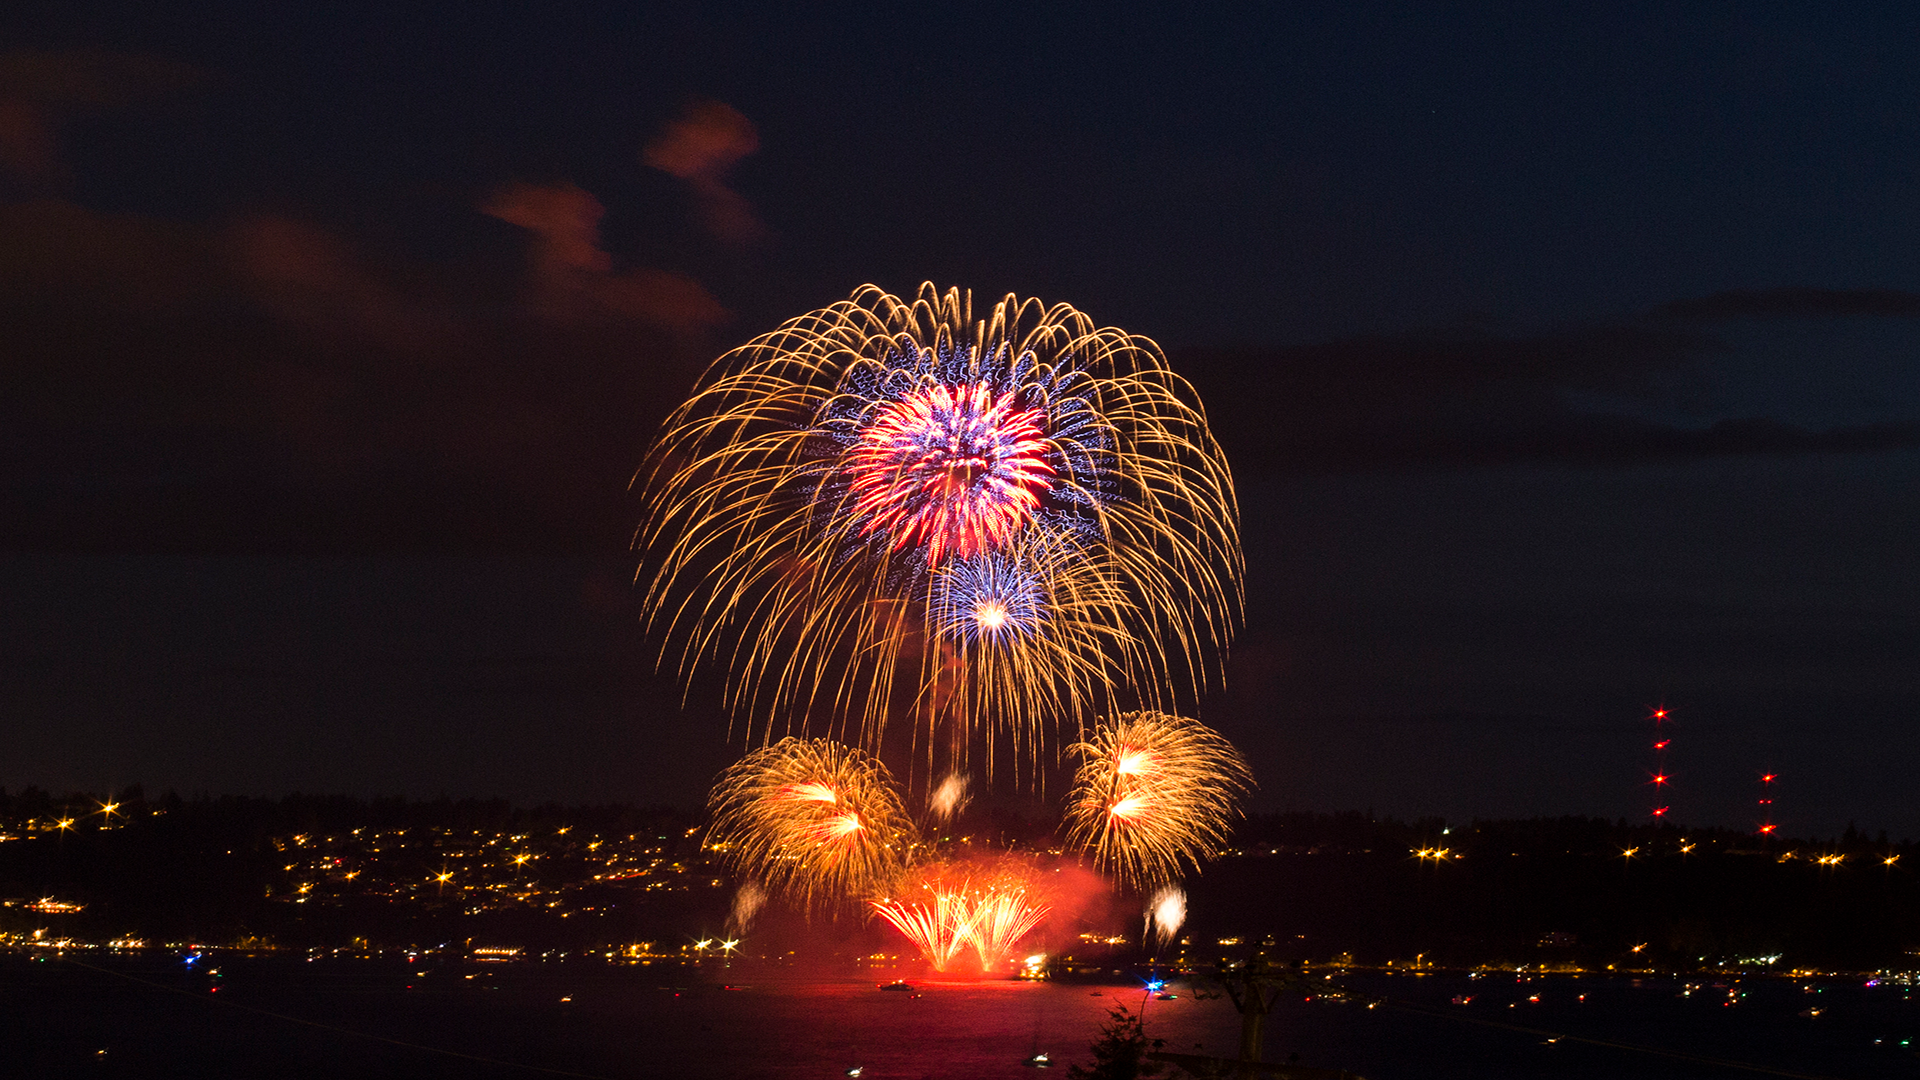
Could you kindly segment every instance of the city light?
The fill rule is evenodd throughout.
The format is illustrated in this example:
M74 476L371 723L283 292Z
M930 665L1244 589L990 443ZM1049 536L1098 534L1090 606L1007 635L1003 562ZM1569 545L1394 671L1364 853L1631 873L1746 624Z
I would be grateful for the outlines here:
M475 829L415 829L320 830L266 836L269 851L278 853L265 868L267 899L292 913L377 898L396 904L416 903L429 910L454 908L447 914L472 914L517 910L570 921L572 927L609 906L608 888L628 889L645 896L657 889L693 893L700 904L715 904L738 886L702 848L698 836L682 838L676 825L659 837L650 829L602 837L581 825L562 836L556 826L531 830L531 834ZM1689 875L1730 873L1737 862L1764 863L1781 875L1762 889L1810 888L1817 875L1820 890L1906 888L1907 876L1891 874L1906 862L1900 848L1882 843L1878 852L1857 841L1801 847L1798 840L1763 846L1739 840L1734 833L1716 829L1683 837L1639 830L1616 833L1621 841L1586 855L1579 849L1532 850L1513 844L1514 865L1529 873L1553 873L1545 863L1529 868L1526 861L1570 855L1599 865L1612 856L1623 859L1623 870L1611 875L1628 884L1636 880L1667 887L1660 874ZM1017 949L1050 900L1038 890L1057 888L1051 865L1017 868L1004 889L998 878L989 881L977 849L952 857L952 870L940 883L951 896L943 919L936 894L924 899L938 957L957 963L960 953L982 952L980 969L1003 976L1042 979L1113 962L1105 957L1048 956L1035 945L1031 955ZM32 925L0 933L0 952L95 949L128 951L157 947L124 930L92 941L58 925L61 919L79 923L80 899L45 887L23 899L0 900L0 908L43 916L48 926L35 938ZM757 959L744 951L744 926L732 923L723 928L732 938L672 936L679 943L656 950L652 944L614 944L582 954L617 964L703 964L718 955L732 968ZM1117 935L1109 926L1078 935L1074 947L1138 948L1158 937L1170 945L1168 930L1180 925L1179 903L1160 904L1179 891L1171 887L1143 898L1151 910L1144 928ZM1504 837L1483 836L1480 828L1454 829L1460 840L1433 827L1425 834L1463 844L1460 851L1434 843L1406 849L1421 871L1401 864L1398 873L1428 877L1424 866L1510 853ZM0 821L0 834L42 844L64 819L41 810L39 818ZM1619 970L1667 969L1679 959L1628 939L1628 957L1615 956ZM506 949L522 949L518 956L566 957L565 951L543 952L538 944L495 940L487 944L488 954L466 946L457 951L473 959L511 960ZM317 953L370 956L384 951L379 938L364 927L354 927L354 934ZM1700 968L1766 967L1767 956L1707 955ZM1269 858L1284 853L1280 845L1263 840L1222 857ZM1522 965L1526 982L1537 965L1542 974L1579 971L1573 960L1559 956L1548 963ZM95 815L114 804L117 817L145 822L146 808L134 803L96 802ZM220 947L271 952L275 946L263 933ZM103 834L104 844L137 845L146 841L131 831ZM1840 874L1841 868L1870 866L1869 858L1881 860L1883 876ZM1222 943L1249 944L1263 934L1219 938ZM1314 856L1314 850L1303 844L1288 849L1296 859ZM922 913L910 909L919 894L902 899L903 917ZM536 861L543 865L540 876L515 871ZM1873 978L1909 978L1903 968ZM1633 860L1650 863L1640 871L1629 869ZM698 923L684 923L680 930L705 929ZM1139 761L1128 761L1128 768L1142 769ZM929 864L914 861L908 871ZM1678 853L1688 861L1665 858ZM71 805L87 805L76 796ZM425 870L438 861L440 870ZM454 891L443 887L457 881Z

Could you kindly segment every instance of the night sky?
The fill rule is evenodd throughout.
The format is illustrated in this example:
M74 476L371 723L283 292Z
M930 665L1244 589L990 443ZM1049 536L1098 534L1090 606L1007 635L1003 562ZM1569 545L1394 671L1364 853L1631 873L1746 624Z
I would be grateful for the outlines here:
M1574 813L1645 817L1652 707L1672 710L1673 818L1747 826L1762 769L1780 773L1775 817L1787 832L1920 831L1920 362L1920 11L1911 6L1598 5L1584 14L1490 5L896 6L826 15L809 5L9 3L0 24L0 784L275 794L294 790L693 804L737 749L710 699L681 704L636 624L628 482L660 420L715 354L868 282L909 293L922 281L1060 300L1161 343L1201 392L1236 473L1244 519L1250 613L1223 690L1199 712L1247 751L1263 784L1255 806L1463 817Z

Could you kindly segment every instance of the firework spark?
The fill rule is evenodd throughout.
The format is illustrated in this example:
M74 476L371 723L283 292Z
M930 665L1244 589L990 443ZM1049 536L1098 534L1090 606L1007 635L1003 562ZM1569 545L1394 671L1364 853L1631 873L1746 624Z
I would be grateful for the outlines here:
M872 909L913 943L936 971L946 971L958 957L971 948L984 972L995 972L1004 967L1019 942L1043 920L1050 908L1031 865L1006 857L992 864L931 864L914 869L895 895L870 901Z
M1184 890L1174 886L1167 886L1155 893L1150 901L1145 914L1145 934L1154 937L1161 946L1168 944L1184 922L1187 914L1187 898Z
M1017 409L1017 393L998 394L985 382L956 387L934 384L882 405L859 432L842 465L862 533L890 534L892 550L924 542L928 564L937 566L949 550L962 557L1002 548L1040 506L1040 496L1049 490L1054 469L1047 463L1039 409Z
M1103 722L1086 739L1067 750L1082 760L1069 796L1066 826L1069 841L1092 852L1096 866L1130 883L1145 886L1171 881L1179 872L1183 860L1197 868L1202 857L1225 841L1241 795L1253 786L1244 758L1223 738L1195 720L1157 712L1133 712Z
M803 902L832 902L878 890L899 872L915 833L883 763L862 751L825 740L789 738L750 753L722 774L708 799L712 820L707 843L736 871L773 889L789 891Z
M766 891L752 881L741 885L736 891L727 925L732 932L743 935L750 930L757 915L766 900Z
M1027 748L1053 723L1114 707L1115 687L1142 687L1150 705L1165 687L1199 688L1216 670L1240 611L1243 566L1232 477L1195 396L1150 340L1097 325L1071 306L1007 297L976 321L970 295L926 284L910 303L869 285L833 306L798 318L720 358L668 423L638 478L651 512L637 534L646 614L685 673L711 660L730 671L728 705L753 737L773 739L776 719L850 724L873 747L890 715L915 716L922 734L951 721L959 749L979 730L1009 734Z
M887 898L868 902L876 913L905 936L937 972L945 972L968 945L972 921L968 898L958 893L926 888L923 895L909 899Z
M968 779L965 775L956 773L947 776L929 797L929 818L936 822L944 823L952 820L969 803Z
M1036 901L1022 884L998 884L974 893L968 937L984 972L993 972L1001 968L1012 955L1016 945L1045 917L1049 907Z

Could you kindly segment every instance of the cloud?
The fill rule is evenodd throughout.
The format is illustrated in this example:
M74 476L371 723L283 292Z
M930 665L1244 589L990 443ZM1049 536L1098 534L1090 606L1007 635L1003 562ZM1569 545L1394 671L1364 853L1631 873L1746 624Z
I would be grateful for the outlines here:
M0 169L20 178L43 179L55 176L61 173L53 130L39 111L29 102L15 98L0 97Z
M1656 318L1694 320L1724 320L1744 318L1920 317L1920 293L1891 290L1842 290L1811 288L1780 288L1765 290L1740 290L1720 292L1703 297L1672 302L1655 308L1651 314Z
M216 246L201 228L136 215L99 212L67 199L39 198L0 204L0 285L9 301L38 304L93 304L133 312L167 310L207 302L221 287Z
M665 271L642 267L615 274L612 256L600 247L599 224L606 210L594 196L573 184L539 185L521 183L502 189L480 208L486 214L528 230L534 235L530 249L533 303L537 311L556 322L569 323L612 317L632 318L683 331L719 324L726 318L726 311L697 281Z
M52 192L70 172L58 153L60 125L98 110L136 106L201 80L193 69L165 61L91 51L0 52L0 327L0 545L16 549L223 551L618 550L637 515L626 486L650 432L714 352L704 333L728 313L697 280L659 268L622 266L600 243L601 202L574 184L511 184L486 202L484 211L525 231L525 269L502 266L484 254L426 262L299 216L249 209L210 223L101 211ZM694 180L716 183L731 152L724 140L692 164Z
M577 227L581 212L532 220L536 272L570 280L575 316L561 321L510 298L529 284L486 263L419 264L291 216L256 213L211 226L100 212L64 199L0 203L0 320L9 338L0 356L0 545L17 549L223 551L618 550L636 515L625 489L648 434L712 352L693 328L720 317L719 306L696 283L658 271L611 272Z
M724 102L705 102L692 106L643 150L644 163L685 181L695 193L707 224L717 237L730 243L746 243L763 235L765 230L748 202L724 183L726 175L735 164L758 149L759 139L754 123Z
M422 361L455 345L461 331L449 314L400 292L363 265L347 243L313 224L279 216L262 214L242 218L228 230L232 254L255 298L273 314L324 335L365 339Z
M191 66L161 58L91 49L57 50L14 49L0 54L0 169L17 183L39 188L66 177L67 169L59 158L57 131L66 120L89 112L158 99L205 81L203 74Z
M1662 305L1640 319L1547 334L1503 336L1480 331L1349 339L1281 349L1188 350L1174 357L1175 367L1193 379L1207 405L1212 426L1236 463L1269 472L1346 471L1557 462L1598 465L1755 454L1869 453L1920 447L1920 426L1903 420L1809 428L1768 416L1734 416L1683 427L1582 403L1600 396L1624 401L1660 399L1660 380L1730 346L1690 322L1772 315L1883 316L1904 314L1916 299L1905 293L1809 290L1722 294Z
M534 262L538 273L557 276L580 272L605 274L612 270L612 256L599 248L599 225L606 208L591 194L572 184L550 185L515 184L499 192L482 207L483 212L535 233Z
M1494 465L1521 462L1555 462L1590 465L1623 465L1665 460L1737 456L1824 453L1868 453L1920 448L1920 424L1899 422L1807 428L1766 417L1724 419L1699 428L1685 428L1616 415L1580 413L1560 408L1525 422L1486 425L1475 430L1460 428L1408 432L1396 438L1374 438L1362 446L1319 446L1301 454L1295 461L1308 467L1345 468Z

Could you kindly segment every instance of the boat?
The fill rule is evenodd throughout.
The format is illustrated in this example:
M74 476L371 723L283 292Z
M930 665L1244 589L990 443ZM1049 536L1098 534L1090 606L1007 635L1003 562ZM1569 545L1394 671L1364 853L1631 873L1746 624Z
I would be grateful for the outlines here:
M907 992L911 992L914 988L911 984L904 980L898 980L894 982L880 985L878 988L884 991Z
M1046 1052L1039 1052L1034 1054L1022 1063L1025 1067L1042 1068L1049 1068L1051 1064L1049 1056Z

